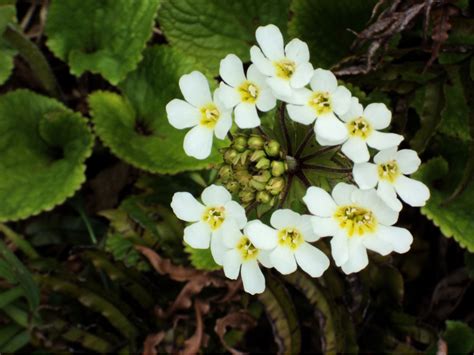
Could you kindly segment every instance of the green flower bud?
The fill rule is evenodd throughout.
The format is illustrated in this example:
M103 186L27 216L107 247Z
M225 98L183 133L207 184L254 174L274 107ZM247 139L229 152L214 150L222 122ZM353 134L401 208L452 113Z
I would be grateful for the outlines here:
M248 171L243 169L240 169L234 172L234 177L237 182L241 185L244 186L248 185L248 184L252 178L252 177Z
M247 141L246 137L242 136L236 136L233 142L233 148L239 152L243 152L247 147Z
M271 166L271 172L273 176L278 177L284 174L286 170L286 164L282 161L272 161Z
M272 157L276 157L279 156L280 152L280 145L277 141L273 140L271 140L267 142L266 141L264 149L268 156Z
M255 162L261 159L262 158L266 157L266 155L264 151L262 150L255 150L250 157L250 161L253 162Z
M271 200L271 196L268 192L264 191L260 191L256 194L256 198L257 202L262 203L269 203Z
M223 165L219 170L219 175L220 179L224 182L228 182L232 177L233 176L233 172L231 166L227 165Z
M248 147L253 150L258 150L262 149L265 143L265 141L262 137L253 135L248 140Z
M224 154L224 161L228 164L234 164L234 160L238 157L238 152L235 150L231 148L230 148L226 150Z
M262 170L264 171L259 171L261 172L257 175L255 175L251 178L254 180L260 182L267 183L271 177L272 177L270 172L267 170Z
M259 170L265 170L270 168L270 164L271 164L270 160L266 158L261 158L257 163L255 167Z
M265 190L266 186L266 183L264 182L260 182L256 180L252 179L249 184L250 186L251 187L258 191L262 191Z
M252 202L255 198L255 193L253 190L249 189L245 189L239 192L239 198L243 204L247 204Z
M233 194L237 193L240 189L240 186L238 182L236 181L229 181L225 186L230 193Z
M249 155L250 155L252 151L248 150L247 150L242 153L241 152L239 163L244 166L246 166L248 162Z
M279 194L284 190L285 186L285 179L281 177L274 177L269 180L267 184L265 189L270 193L275 196Z

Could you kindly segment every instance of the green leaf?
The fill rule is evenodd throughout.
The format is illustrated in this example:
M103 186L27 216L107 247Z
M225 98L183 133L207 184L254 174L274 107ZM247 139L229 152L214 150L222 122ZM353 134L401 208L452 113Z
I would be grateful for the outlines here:
M8 24L15 21L16 17L16 9L14 4L2 3L0 3L0 35L2 35L6 28Z
M113 258L118 261L122 261L127 267L134 267L141 271L150 271L150 266L145 260L141 253L136 250L133 240L127 238L119 234L111 234L107 236L105 248L106 251L112 254Z
M46 33L48 37L47 44L54 54L63 60L67 61L73 74L78 76L87 71L100 74L113 84L117 84L129 72L134 69L142 58L141 53L152 34L154 20L160 0L143 0L139 1L131 0L53 0L49 8L46 29Z
M10 46L0 37L0 85L4 84L11 74L14 67L14 61L13 61L16 51L10 48Z
M188 156L183 151L183 141L187 130L177 130L168 123L165 107L168 102L174 98L181 97L178 84L180 76L193 70L191 63L167 46L156 46L145 50L145 57L136 71L132 73L120 85L124 96L109 92L96 92L89 96L89 100L96 132L102 140L118 157L135 166L146 171L173 174L181 171L202 169L208 167L210 163L216 163L221 161L221 157L216 148L208 159L200 161ZM225 141L220 141L214 138L215 147L221 147Z
M340 0L336 1L328 0L294 0L291 5L291 10L293 15L290 21L288 30L290 37L296 37L308 43L311 53L311 61L315 66L328 67L333 65L349 54L349 48L352 42L357 37L347 30L360 31L365 27L370 17L372 9L376 2L375 0L358 1L350 0Z
M460 321L456 321L446 320L446 330L442 337L446 342L448 346L448 350L450 354L471 354L474 350L474 329L470 327L465 323Z
M221 269L221 266L215 263L214 259L212 256L210 249L195 249L186 244L185 251L189 254L189 258L192 264L196 269L201 270L208 271L212 271Z
M12 337L7 343L0 348L1 353L14 353L16 352L28 344L30 340L30 333L28 329L27 329Z
M0 160L0 221L16 220L37 214L42 211L51 209L55 206L62 203L76 191L85 180L85 159L91 154L93 141L90 131L84 118L78 114L71 111L55 100L41 96L25 90L18 90L0 97L0 148L2 152Z
M18 298L22 296L24 292L23 288L19 286L12 288L0 293L0 309L14 301Z
M455 185L451 177L452 172L447 163L443 158L438 157L433 159L422 165L420 169L413 177L426 183L430 188L431 196L426 205L420 211L437 225L446 237L453 237L462 247L467 248L470 252L474 252L474 184L471 183L460 196L446 206L441 205L450 195L452 190ZM446 183L441 188L437 188L439 179L446 177Z
M286 31L286 25L288 17L288 8L289 0L245 0L233 1L211 0L165 0L159 10L158 19L164 33L170 44L192 58L196 58L202 66L214 74L218 73L219 63L227 54L233 53L240 57L244 62L250 59L249 52L251 45L255 43L255 31L258 26L266 25L272 23L279 27L284 35Z

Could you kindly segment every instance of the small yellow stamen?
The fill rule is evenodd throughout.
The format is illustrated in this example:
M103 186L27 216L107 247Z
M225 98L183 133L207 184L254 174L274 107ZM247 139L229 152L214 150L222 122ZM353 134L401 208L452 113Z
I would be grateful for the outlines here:
M311 107L315 110L317 115L322 115L328 113L332 111L332 107L329 93L327 92L314 92L310 99L308 103L310 107Z
M259 253L259 251L251 242L248 237L244 235L245 236L242 236L238 243L236 248L240 253L243 260L246 261L256 259Z
M218 121L220 116L220 113L216 106L212 103L210 103L200 108L201 117L200 122L201 125L211 129L214 128Z
M278 242L280 246L288 247L289 248L293 250L296 250L304 241L304 239L302 235L298 229L294 228L285 228L278 231Z
M378 167L378 174L380 179L390 181L388 182L394 183L397 178L400 174L399 165L393 160L383 164L379 164Z
M273 64L276 70L276 76L277 76L283 79L288 80L291 78L294 73L296 69L296 64L294 61L287 59L281 59L283 60L273 62Z
M346 229L348 236L351 237L355 234L359 236L362 236L367 233L372 233L376 230L377 226L377 221L372 211L366 209L358 206L339 206L334 215L341 228Z
M259 94L259 90L258 86L253 83L249 81L245 81L240 87L239 85L238 91L241 96L241 98L242 102L251 103L255 103L257 99Z
M202 216L202 221L206 222L211 228L213 230L215 230L219 228L224 221L225 219L225 209L222 207L208 207Z
M347 127L350 135L352 136L356 136L364 139L368 138L372 132L372 128L370 124L366 119L362 117L359 117L347 123Z

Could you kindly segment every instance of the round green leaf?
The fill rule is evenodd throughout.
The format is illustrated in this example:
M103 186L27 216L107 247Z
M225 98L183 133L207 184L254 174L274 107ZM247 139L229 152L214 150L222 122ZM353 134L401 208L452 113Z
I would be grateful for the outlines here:
M53 0L48 11L48 18L46 26L47 44L56 56L68 62L74 75L80 75L86 71L100 74L113 84L117 84L129 72L135 68L142 57L141 53L151 35L158 6L159 0L60 0Z
M187 55L197 59L204 68L217 74L220 60L230 53L234 53L244 61L248 61L250 46L255 43L255 31L258 26L265 25L272 23L278 26L285 35L288 17L288 0L245 0L233 1L211 0L165 0L159 10L158 19L166 37L172 45L182 51Z
M290 37L296 37L308 43L311 53L311 60L314 65L323 67L327 67L335 64L345 56L349 54L349 47L356 36L347 30L361 31L364 28L371 15L372 9L376 2L375 0L353 1L355 0L293 0L291 7L293 15L290 21L288 30Z
M184 154L183 141L187 130L177 130L168 123L165 107L168 102L174 98L181 98L178 83L180 76L193 70L194 65L167 46L156 46L145 50L144 59L137 70L129 75L125 81L119 84L124 96L109 92L95 92L89 98L89 104L91 109L96 132L104 143L116 155L127 162L141 169L157 173L175 173L186 170L193 170L205 168L210 164L218 162L222 159L216 148L225 143L214 138L215 147L210 157L205 160L197 160Z
M71 111L55 100L24 90L19 90L0 97L0 202L0 221L17 220L48 210L63 202L75 192L85 180L85 168L84 161L91 154L93 139L84 117Z

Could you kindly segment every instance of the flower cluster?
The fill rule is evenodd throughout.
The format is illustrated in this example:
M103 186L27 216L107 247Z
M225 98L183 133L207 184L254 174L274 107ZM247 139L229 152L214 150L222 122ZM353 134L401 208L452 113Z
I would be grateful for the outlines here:
M368 265L367 249L385 256L392 252L406 253L414 239L408 230L395 226L402 204L398 198L411 206L423 206L431 194L424 184L405 176L416 172L421 162L415 151L407 149L397 150L404 137L397 134L383 131L391 124L391 113L384 103L373 103L364 108L348 89L338 83L334 74L327 70L314 68L310 62L308 45L296 38L285 45L282 34L275 25L268 25L256 29L257 45L250 49L251 64L245 73L243 62L231 53L220 62L220 76L223 80L212 96L205 75L196 71L181 77L179 84L185 100L173 99L166 108L170 124L179 129L191 128L184 138L184 151L197 159L206 159L210 154L214 135L219 139L225 139L234 122L239 129L259 128L261 121L259 114L273 109L279 100L285 105L289 119L304 125L313 125L315 139L320 146L339 146L342 153L353 163L352 176L357 186L342 182L336 183L330 194L320 187L310 185L302 199L310 213L302 215L288 209L277 209L272 213L269 226L257 219L248 222L243 206L232 199L232 194L238 197L244 206L254 201L265 203L280 198L285 184L284 175L288 168L286 162L293 158L285 155L276 140L264 141L259 135L239 134L234 138L231 146L224 151L224 164L219 171L220 181L226 186L211 185L203 191L200 202L187 192L175 193L171 206L178 218L191 223L184 231L184 241L194 248L210 248L214 260L222 266L226 276L234 280L241 274L245 291L254 294L265 290L265 280L259 265L277 270L283 274L292 273L299 267L313 277L320 277L330 265L328 256L312 244L323 237L329 237L332 257L337 265L347 274L360 271ZM377 152L370 163L372 150Z

